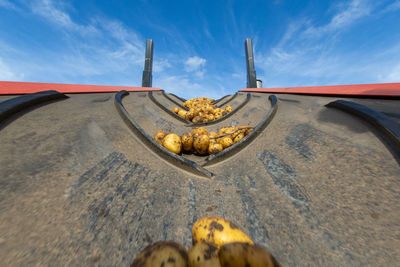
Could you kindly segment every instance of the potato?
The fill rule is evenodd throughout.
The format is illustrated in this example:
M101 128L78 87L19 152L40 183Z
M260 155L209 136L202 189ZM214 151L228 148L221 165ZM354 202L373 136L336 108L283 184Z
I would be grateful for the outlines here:
M212 114L208 114L207 117L208 120L211 121L215 119L215 116Z
M173 133L169 133L171 134L166 135L163 140L163 146L172 152L176 154L179 154L181 151L182 144L181 142L181 138L177 135Z
M243 139L245 135L244 134L242 131L241 133L240 133L234 138L233 142L236 143Z
M184 151L191 151L193 147L193 138L192 133L188 132L189 133L184 133L181 138L182 146Z
M159 241L147 247L138 254L132 263L130 267L137 267L168 266L184 267L188 266L188 256L186 251L184 247L178 243L171 241Z
M212 138L218 136L218 133L217 133L213 131L209 133L209 137ZM214 140L215 140L215 139L214 138Z
M223 116L222 112L218 112L214 114L215 119L218 119L222 117Z
M202 135L200 135L196 138L194 140L193 146L197 153L201 155L203 155L207 154L208 149L210 140L208 135L204 134Z
M201 135L208 135L208 131L203 127L199 127L194 129L193 128L192 133L193 137L196 138Z
M172 110L172 112L176 113L176 115L179 111L179 108L178 107L174 107Z
M181 108L178 112L178 115L183 118L186 118L187 111L186 111L182 109Z
M219 134L222 135L228 133L233 133L235 131L236 127L234 126L230 126L228 127L224 127L219 130Z
M236 226L232 223L222 218L216 217L203 217L195 222L192 228L192 239L194 244L204 241L213 243L219 247L229 243L236 242L244 242L248 243L253 244L253 241L243 232Z
M223 147L223 149L224 149L232 145L233 145L233 141L232 140L229 136L224 136L226 137L219 138L218 141Z
M228 104L225 108L225 112L228 113L232 111L234 109L229 105Z
M208 267L206 266L215 267L220 267L219 259L218 254L218 247L210 243L204 242L202 242L195 245L190 249L188 253L189 265L191 267Z
M193 123L200 123L204 120L199 116L195 116L192 120Z
M166 132L162 130L161 130L157 131L157 132L154 137L155 140L162 145L164 137L166 136Z
M250 128L246 128L245 131L245 135L247 135L253 130Z
M257 266L276 267L281 266L279 263L270 253L258 246L245 243L232 243L224 245L220 248L218 253L221 267L228 266L234 267L239 266L246 266L253 267Z
M216 154L222 151L223 150L223 146L219 143L214 142L216 141L211 141L211 139L209 145L208 149L208 153L211 154Z
M186 119L190 121L192 121L192 120L194 117L194 113L190 111L187 111L185 116L185 120Z
M217 108L212 111L212 112L215 116L216 114L217 113L222 113L223 110L221 108Z

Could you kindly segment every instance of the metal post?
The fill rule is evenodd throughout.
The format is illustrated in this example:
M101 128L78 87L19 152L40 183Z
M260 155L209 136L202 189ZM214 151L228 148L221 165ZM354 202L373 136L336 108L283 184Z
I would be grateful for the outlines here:
M142 87L152 87L152 74L153 54L153 41L152 39L148 39L147 38L146 43L145 63L142 79Z
M245 43L246 60L247 74L247 88L257 88L256 73L254 63L254 58L253 53L252 42L251 38L246 38Z

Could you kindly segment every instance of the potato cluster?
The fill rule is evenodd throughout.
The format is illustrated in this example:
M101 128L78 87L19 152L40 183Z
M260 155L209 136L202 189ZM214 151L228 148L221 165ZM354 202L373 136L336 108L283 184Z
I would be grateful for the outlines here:
M214 154L218 153L243 139L251 131L252 127L242 126L231 126L222 128L217 132L209 132L203 127L194 128L191 132L184 133L181 137L174 133L166 134L164 130L159 130L154 137L155 140L173 153L180 154L182 150L187 153L194 152L200 155Z
M254 244L252 240L234 224L222 218L216 217L203 217L194 223L192 230L193 247L187 252L183 246L173 241L161 241L147 247L135 258L131 266L180 266L199 267L208 266L212 267L235 266L265 266L270 267L281 266L277 260L267 251L260 247Z
M185 110L181 108L175 107L171 110L177 114L181 117L186 119L194 123L203 123L221 118L224 115L232 111L234 109L230 105L226 105L225 109L218 108L211 103L215 100L213 98L209 99L205 97L200 98L193 98L184 102L183 106L188 108L190 110Z

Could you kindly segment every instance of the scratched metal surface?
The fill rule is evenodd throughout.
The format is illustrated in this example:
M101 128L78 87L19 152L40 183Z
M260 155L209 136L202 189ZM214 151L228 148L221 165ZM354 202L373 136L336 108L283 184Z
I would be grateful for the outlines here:
M139 141L117 113L114 103L114 94L70 95L69 99L41 105L15 115L0 129L0 262L1 266L43 265L126 266L130 264L137 253L150 243L160 240L174 240L181 243L188 249L191 245L191 227L196 219L209 215L221 216L232 221L245 231L258 244L266 248L285 266L357 266L380 265L395 266L400 260L400 168L398 162L378 132L369 124L350 114L323 106L337 98L289 95L277 95L279 108L273 120L256 139L237 154L217 164L206 167L216 175L211 179L199 177L169 164L155 151L150 150ZM183 129L184 124L165 114L142 93L131 93L124 101L128 111L149 133L161 126ZM244 109L220 124L206 127L212 129L239 121L242 125L246 116L256 122L270 107L264 94L253 94L252 99ZM399 113L398 101L381 100L369 101L393 116ZM140 112L132 107L137 103L146 103ZM151 120L145 125L146 114Z

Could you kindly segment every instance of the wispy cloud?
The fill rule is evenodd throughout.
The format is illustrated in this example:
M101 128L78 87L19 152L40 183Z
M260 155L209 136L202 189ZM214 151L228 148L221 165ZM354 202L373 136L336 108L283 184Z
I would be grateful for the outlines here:
M393 81L398 69L394 68L391 75L385 75L381 74L377 66L383 62L392 66L395 61L387 57L384 58L374 57L370 54L368 58L362 55L361 50L353 51L349 51L345 54L337 51L336 43L340 42L343 34L353 28L355 24L367 17L373 12L373 5L368 1L354 0L349 3L336 6L336 13L333 14L326 24L318 25L308 18L299 18L289 24L286 31L275 47L271 48L268 54L256 53L255 58L256 62L256 66L260 67L265 86L271 87L280 86L299 86L306 85L347 83L357 81L371 82L380 80L379 75ZM395 46L391 55L400 60L399 50ZM368 64L371 67L366 68L362 65Z
M396 11L400 9L400 0L397 0L387 6L382 10L382 13L386 13Z
M50 22L65 28L69 30L74 30L79 32L83 34L94 32L97 30L93 25L86 25L88 26L78 24L73 21L68 13L62 10L61 7L56 5L56 2L49 0L38 0L31 3L30 5L32 12L44 18Z
M46 20L50 26L59 28L58 33L66 36L61 48L48 47L45 51L40 51L40 56L36 60L31 59L29 64L24 63L19 64L15 59L12 64L13 69L24 69L25 78L34 81L85 83L99 83L112 84L122 80L133 82L135 86L140 83L140 72L144 59L144 39L132 30L127 28L120 21L103 17L91 17L88 24L82 24L73 20L70 15L59 2L47 0L37 0L27 5L25 9L20 9L19 12L30 12ZM10 74L10 64L7 68L3 66L3 76L17 81L18 77ZM0 53L3 58L14 56L19 58L22 51L15 51L11 53ZM116 81L110 80L104 80L104 76L109 76L114 72ZM132 73L138 73L134 79ZM13 45L3 44L9 47Z
M22 74L18 74L14 71L12 70L10 66L9 66L4 62L2 58L0 58L0 80L7 81L18 81L22 79L23 77L23 75Z
M0 0L0 7L13 10L19 10L19 8L13 3L7 0Z
M304 31L304 34L308 35L317 36L327 32L337 31L342 29L352 24L361 18L365 17L367 15L371 12L371 6L368 1L362 0L352 0L351 2L336 14L332 18L328 24L321 26L317 27L311 26Z
M205 70L204 68L206 63L206 59L198 57L199 56L192 56L194 57L189 57L184 63L184 67L185 71L189 72L193 72L197 77L203 77Z

